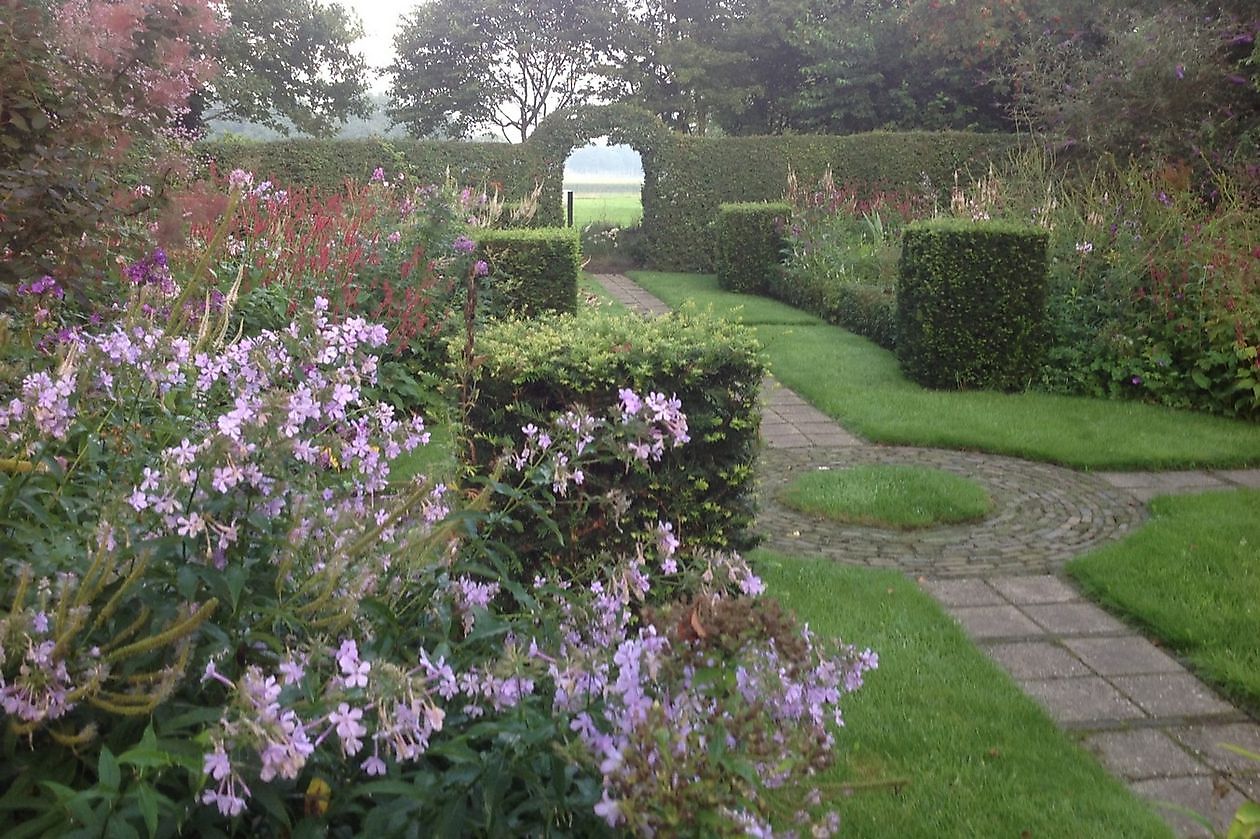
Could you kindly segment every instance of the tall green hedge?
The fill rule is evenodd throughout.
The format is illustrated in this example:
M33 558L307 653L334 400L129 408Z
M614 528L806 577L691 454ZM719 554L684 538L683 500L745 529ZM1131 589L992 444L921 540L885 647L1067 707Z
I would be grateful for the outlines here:
M220 169L244 168L285 183L338 188L347 176L366 180L378 165L389 171L407 171L431 183L445 180L447 173L464 184L497 183L506 199L515 201L542 184L542 202L535 221L539 226L563 224L562 197L564 162L573 149L600 135L629 144L641 153L644 168L642 238L643 256L655 267L711 272L715 266L714 220L721 203L779 201L785 193L789 165L805 183L815 180L830 166L837 182L889 188L915 188L927 180L944 194L956 173L982 169L1014 148L1018 140L1011 135L952 132L882 132L837 136L800 135L708 138L673 134L652 114L629 105L608 105L565 110L548 117L525 144L370 139L349 141L304 139L267 142L215 141L199 145L203 158L215 160Z
M678 397L687 416L691 443L668 451L650 476L610 469L604 474L586 474L586 486L595 491L613 489L631 501L641 520L614 524L610 512L583 515L577 510L567 519L561 504L558 533L527 525L513 548L527 563L552 555L579 564L598 556L600 545L612 544L625 549L634 530L654 527L658 520L673 523L681 540L695 546L742 549L754 545L754 466L758 448L760 385L765 369L758 346L747 328L707 314L684 311L653 319L617 314L547 315L534 320L509 320L489 324L477 335L478 364L473 372L476 400L466 418L461 454L472 467L485 471L504 446L520 446L522 426L581 404L599 413L618 403L618 388L630 387L645 396L650 390Z
M816 180L830 167L837 182L898 189L915 188L927 180L945 195L956 173L984 169L992 159L1004 157L1016 144L1015 136L959 132L876 132L841 136L792 135L759 137L704 138L672 136L669 142L658 142L645 160L643 237L648 261L656 267L708 272L716 266L712 223L722 202L780 201L785 193L789 165L805 184Z
M544 312L572 312L576 310L578 278L581 258L579 238L576 230L560 228L536 228L532 229L488 230L478 233L477 256L487 263L489 272L484 286L487 311L494 316L515 315L531 317Z
M377 167L383 167L387 173L406 172L426 182L441 183L450 175L458 184L498 185L505 198L517 199L528 194L546 175L543 164L530 147L517 144L373 139L353 140L291 139L265 142L241 141L210 141L199 144L196 150L205 161L213 161L220 171L242 168L286 186L298 185L331 189L340 188L347 178L366 181Z
M716 227L716 267L718 284L725 289L738 292L757 293L763 292L771 282L781 262L784 243L784 227L791 215L791 207L785 203L726 203L720 205Z
M1036 373L1046 335L1045 310L1048 264L1048 234L1044 230L1008 223L945 219L911 224L905 229L898 284L897 354L906 375L925 386L945 388L966 387L1012 390L1025 388Z

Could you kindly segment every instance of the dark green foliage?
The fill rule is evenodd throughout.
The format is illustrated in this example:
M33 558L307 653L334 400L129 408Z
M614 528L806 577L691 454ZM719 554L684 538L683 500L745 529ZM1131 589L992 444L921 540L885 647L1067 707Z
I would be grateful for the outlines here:
M340 3L327 4L319 0L227 0L222 5L231 23L218 41L218 62L224 69L210 81L209 88L196 94L191 107L197 119L226 118L260 123L287 134L290 127L313 134L327 134L352 116L366 117L370 113L367 92L368 70L363 56L352 46L364 33L360 24Z
M448 176L461 185L485 185L500 192L506 199L515 200L527 195L543 177L542 164L529 150L517 145L449 141L296 139L270 142L213 141L199 144L198 151L206 161L213 161L221 173L239 168L255 172L260 179L271 178L284 187L311 186L326 190L341 188L348 178L366 183L378 166L390 176L402 171L428 183L444 183Z
M840 281L818 274L791 274L780 272L766 288L770 296L817 315L832 324L837 325L864 337L885 348L892 349L896 343L897 309L896 296L893 290L869 283Z
M785 203L726 203L720 205L717 219L716 256L716 271L719 285L726 290L758 294L765 289L779 269L784 246L783 228L791 213L791 207Z
M587 510L566 519L566 507L559 505L554 515L559 531L549 532L527 526L514 546L526 564L541 557L559 557L563 562L582 563L597 559L601 550L626 549L637 530L654 528L657 521L671 522L684 544L743 550L753 544L753 472L758 445L760 385L765 369L757 344L747 329L713 316L684 311L653 319L613 314L547 315L535 320L493 322L479 334L475 351L481 360L473 372L476 399L467 416L462 457L484 470L505 445L519 445L522 426L579 404L601 413L618 402L618 388L632 388L645 397L650 390L678 397L687 416L691 441L680 448L667 448L662 461L649 474L616 468L607 474L586 474L587 490L593 494L614 486L641 512L636 520L615 526L610 515Z
M543 190L535 222L540 225L563 224L563 163L573 149L600 135L631 146L643 156L641 259L656 267L709 272L715 267L712 224L721 203L782 200L790 166L805 184L818 180L829 166L837 182L892 189L916 188L925 183L938 196L954 181L954 173L982 168L1015 146L1014 135L955 132L881 132L843 136L690 137L671 134L655 115L630 105L616 104L564 110L549 117L525 144L366 140L356 141L297 140L261 143L209 142L198 148L223 171L241 167L284 184L340 187L346 178L367 179L378 165L391 173L404 170L425 181L442 182L448 173L459 183L499 185L506 200L520 199L541 182Z
M674 137L672 142L659 144L651 156L644 154L643 225L648 261L655 266L707 272L715 267L710 226L720 204L726 202L782 200L790 166L804 183L816 182L829 166L838 184L850 183L893 189L916 188L926 180L937 194L953 182L954 172L986 167L988 160L1004 155L1016 142L1015 136L957 132L874 133L843 136L810 136L800 135L714 138Z
M898 292L897 355L907 376L928 387L1020 390L1034 377L1044 344L1048 234L1043 230L1007 223L977 223L966 220L948 219L911 224L904 233Z
M478 238L478 257L488 263L489 272L483 287L486 292L484 311L495 316L517 315L531 317L546 312L572 312L576 310L581 251L577 230L562 228L527 229L483 231Z

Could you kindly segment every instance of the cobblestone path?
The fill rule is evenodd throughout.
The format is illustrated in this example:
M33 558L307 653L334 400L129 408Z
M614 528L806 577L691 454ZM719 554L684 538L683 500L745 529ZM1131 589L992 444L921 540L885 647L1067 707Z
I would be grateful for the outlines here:
M805 555L820 555L851 564L900 569L913 576L956 619L972 638L1067 730L1074 732L1105 766L1140 795L1207 814L1220 830L1245 797L1260 801L1260 766L1220 747L1226 742L1260 753L1260 725L1205 686L1175 658L1085 598L1060 572L1072 557L1126 535L1148 518L1145 503L1156 494L1260 486L1260 469L1169 472L1084 472L997 455L871 444L855 436L770 377L764 384L759 525L770 548ZM995 502L994 511L979 523L909 531L845 525L816 519L786 508L775 499L778 489L805 470L842 468L856 464L916 464L950 471L983 484ZM595 275L617 300L642 313L661 314L669 307L622 275ZM1180 836L1209 836L1200 825L1169 810L1160 810Z

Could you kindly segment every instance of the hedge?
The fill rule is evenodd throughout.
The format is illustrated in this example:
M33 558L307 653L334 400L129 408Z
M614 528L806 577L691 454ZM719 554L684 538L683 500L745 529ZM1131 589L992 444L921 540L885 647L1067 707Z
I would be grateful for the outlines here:
M891 289L868 283L836 280L821 276L802 276L779 271L767 287L767 294L788 304L817 315L829 323L837 325L866 338L887 349L894 349L896 342L897 318L897 294Z
M366 182L378 166L384 168L389 175L403 171L429 183L443 183L450 175L458 184L498 186L503 196L511 201L523 197L545 179L544 166L529 147L502 143L481 143L456 141L291 139L262 142L231 140L208 141L198 144L197 151L203 160L214 163L221 172L241 167L285 186L311 186L323 189L338 189L348 177Z
M610 515L573 511L567 520L562 505L557 533L527 523L513 548L526 566L550 555L578 564L598 557L600 544L630 550L633 531L654 528L658 520L672 523L685 545L742 550L754 546L754 467L759 445L759 390L766 367L749 329L708 314L685 310L649 320L636 315L601 313L543 316L534 320L508 320L488 324L477 336L478 363L472 373L476 398L465 418L461 456L470 467L483 473L504 447L521 444L521 427L579 404L601 413L617 403L619 387L678 396L687 415L691 442L667 453L651 474L626 473L618 467L585 477L592 490L615 489L628 499L641 520L614 524Z
M719 286L730 291L760 293L766 289L782 260L784 224L791 215L791 207L785 203L727 203L720 205L716 228L716 271Z
M1013 390L1025 388L1035 375L1046 340L1045 306L1048 268L1048 232L1012 223L977 223L957 218L914 223L904 230L898 289L897 355L907 376L925 386L946 388L967 387Z
M954 132L877 132L839 136L786 135L782 136L705 138L672 135L669 142L658 142L645 160L643 235L646 255L652 266L705 273L714 271L713 221L721 203L781 200L785 192L789 165L805 184L816 181L829 166L837 183L854 183L875 188L903 189L919 187L926 177L946 200L956 172L986 169L990 160L1005 156L1018 142L1013 135Z
M581 251L577 230L562 228L537 228L509 230L485 230L478 234L477 255L488 263L489 273L484 284L484 312L494 316L516 315L531 317L548 311L571 312L576 311L578 279L581 268Z
M224 169L244 168L286 184L339 187L347 176L366 180L378 165L391 171L407 171L425 181L440 182L449 174L462 184L498 183L505 198L516 201L542 184L542 201L535 222L539 226L562 224L563 163L573 149L600 135L629 144L641 153L644 168L642 254L653 267L708 272L715 270L714 219L722 203L776 201L784 196L789 165L807 183L818 179L829 166L837 181L894 189L915 188L927 179L946 199L956 171L980 170L1017 146L1015 135L956 132L877 132L840 136L794 135L707 138L671 134L655 116L634 106L610 105L565 110L548 117L525 144L400 140L330 140L304 139L267 142L215 141L199 144L201 155Z

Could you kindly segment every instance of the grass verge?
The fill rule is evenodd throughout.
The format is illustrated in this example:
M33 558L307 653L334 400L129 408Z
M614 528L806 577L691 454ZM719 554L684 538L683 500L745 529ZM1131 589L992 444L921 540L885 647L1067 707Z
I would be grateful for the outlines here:
M795 559L766 551L753 554L770 590L820 634L838 637L880 653L880 665L861 690L844 701L846 725L838 737L839 762L823 783L864 782L905 776L910 783L898 792L879 790L861 791L841 803L841 835L848 837L986 837L1053 836L1168 837L1172 835L1158 815L1056 728L1042 710L973 645L933 601L899 573L844 567L827 561Z
M765 347L772 371L782 383L851 430L875 442L993 452L1088 469L1157 469L1242 466L1260 463L1260 425L1133 402L1053 395L1031 391L1012 395L986 391L931 391L904 378L893 354L858 336L773 300L721 291L711 275L632 272L635 280L673 307L692 300L750 324Z
M780 500L786 505L807 514L842 522L907 529L922 528L940 524L978 521L992 509L992 500L983 487L971 480L939 469L902 465L861 465L842 469L821 469L803 473L782 489Z
M1095 599L1152 633L1190 662L1198 674L1255 714L1260 708L1260 490L1241 490L1155 498L1151 503L1152 520L1123 541L1094 551L1068 564L1068 571Z
M631 194L601 194L587 195L577 194L574 198L574 226L579 229L592 222L599 221L611 222L621 227L631 226L638 223L642 217L642 206L640 194L637 190Z

